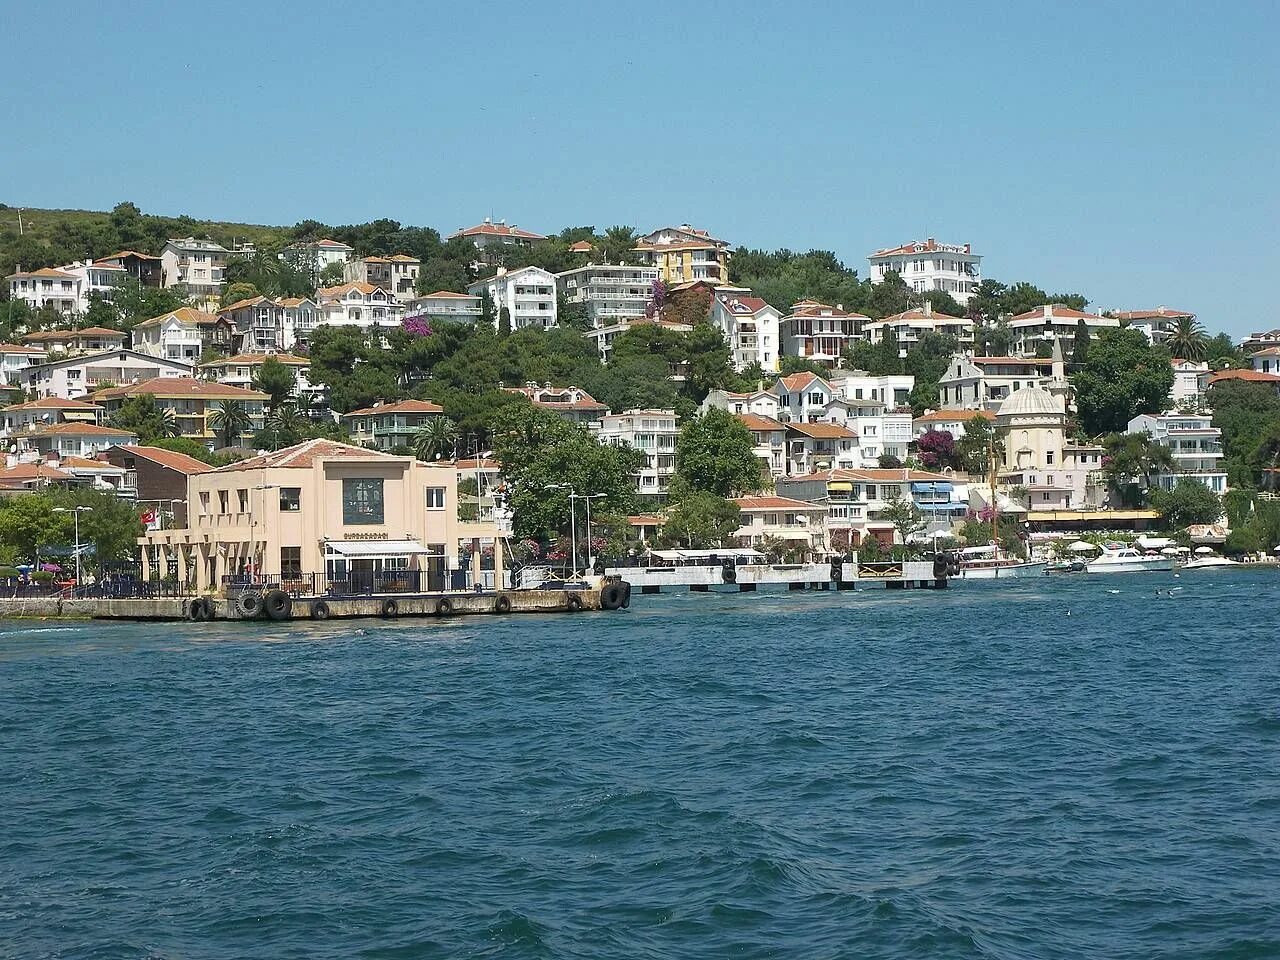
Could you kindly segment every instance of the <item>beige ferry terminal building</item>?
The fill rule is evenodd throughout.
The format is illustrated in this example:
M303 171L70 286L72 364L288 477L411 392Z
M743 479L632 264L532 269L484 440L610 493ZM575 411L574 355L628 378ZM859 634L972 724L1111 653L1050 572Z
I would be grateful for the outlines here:
M401 579L425 590L474 587L477 570L484 586L502 585L503 556L500 530L493 523L460 521L458 510L459 469L452 463L433 464L323 439L317 439L188 477L188 527L150 531L140 538L143 579L172 578L201 592L218 590L228 577L255 576L323 585L318 574L330 583L367 590L395 583L399 571L412 572Z

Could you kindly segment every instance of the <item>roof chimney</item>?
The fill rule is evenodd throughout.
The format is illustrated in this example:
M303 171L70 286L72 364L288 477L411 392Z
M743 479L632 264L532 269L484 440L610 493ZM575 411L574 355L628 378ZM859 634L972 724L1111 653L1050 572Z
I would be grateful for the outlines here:
M971 254L971 244L966 242L963 246L963 250L965 254Z
M935 243L935 238L929 236L926 241L927 246L932 247Z

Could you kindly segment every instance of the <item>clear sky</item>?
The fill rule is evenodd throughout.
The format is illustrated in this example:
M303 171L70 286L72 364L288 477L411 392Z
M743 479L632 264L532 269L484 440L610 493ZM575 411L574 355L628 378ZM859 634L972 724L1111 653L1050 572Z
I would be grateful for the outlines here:
M287 225L308 217L336 224L386 217L447 232L490 215L542 233L573 225L653 227L690 221L740 246L831 249L866 276L868 251L926 237L974 244L988 277L1086 293L1097 309L1166 305L1196 311L1208 327L1237 333L1279 325L1270 308L1279 257L1277 185L1280 4L1074 3L724 3L504 2L82 3L59 4L51 21L27 0L0 0L0 36L8 37L0 100L0 202L103 210L126 198L149 212Z

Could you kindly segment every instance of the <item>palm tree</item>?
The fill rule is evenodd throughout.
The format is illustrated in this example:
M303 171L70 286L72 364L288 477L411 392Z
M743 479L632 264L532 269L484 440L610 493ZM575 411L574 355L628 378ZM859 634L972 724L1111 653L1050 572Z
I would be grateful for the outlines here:
M453 450L457 435L456 426L452 420L442 416L434 416L418 429L413 441L414 454L419 459L425 461L437 460Z
M231 447L252 424L252 419L242 401L228 400L220 403L209 415L210 426L217 432L221 433L224 447Z
M296 437L300 431L303 423L303 416L299 411L296 403L288 400L280 404L266 418L266 428L272 433L273 449L279 449L282 434Z
M1167 345L1173 356L1193 361L1198 361L1204 358L1208 350L1208 340L1200 324L1194 317L1183 316L1176 319L1174 328L1167 339Z

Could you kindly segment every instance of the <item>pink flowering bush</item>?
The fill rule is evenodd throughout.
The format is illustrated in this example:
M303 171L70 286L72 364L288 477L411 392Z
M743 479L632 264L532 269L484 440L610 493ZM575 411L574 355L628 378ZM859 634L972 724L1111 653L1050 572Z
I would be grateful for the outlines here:
M432 335L432 328L429 319L425 317L420 316L418 317L407 317L402 323L402 328L408 335L419 337L424 337Z

